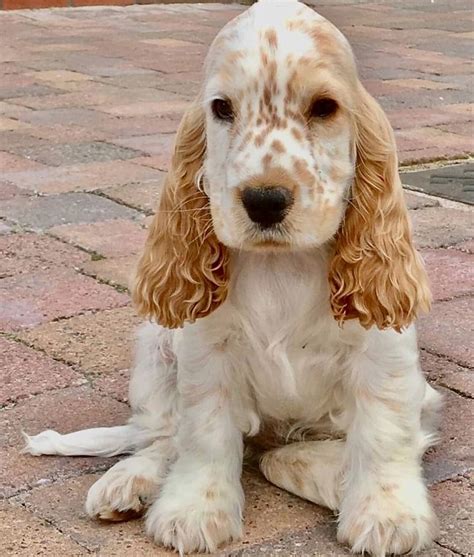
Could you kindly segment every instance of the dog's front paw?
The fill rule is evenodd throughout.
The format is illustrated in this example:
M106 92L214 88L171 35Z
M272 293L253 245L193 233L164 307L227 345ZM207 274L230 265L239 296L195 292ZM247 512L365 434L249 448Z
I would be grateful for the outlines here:
M146 506L150 504L156 497L159 486L159 480L154 466L150 466L149 459L138 457L130 457L117 463L110 469L97 481L93 484L89 490L86 502L86 512L93 518L109 521L123 521L141 514Z
M354 553L368 553L374 557L384 557L388 555L399 555L420 550L430 545L436 535L438 523L429 503L425 487L421 481L401 487L395 484L387 484L379 487L371 493L363 496L353 497L343 502L339 517L338 540L349 545Z
M210 479L204 483L201 478L185 478L181 480L177 474L172 474L167 480L159 497L152 506L147 515L146 526L148 534L158 543L176 550L182 555L186 553L197 552L214 552L220 545L240 538L242 526L241 512L243 501L243 494L240 484L235 485L226 480L219 481Z

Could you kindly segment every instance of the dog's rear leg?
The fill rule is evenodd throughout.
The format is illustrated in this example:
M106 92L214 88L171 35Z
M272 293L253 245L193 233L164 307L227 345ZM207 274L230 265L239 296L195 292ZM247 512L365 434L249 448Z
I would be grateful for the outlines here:
M108 457L122 454L133 453L148 446L155 440L161 437L172 435L174 430L172 417L175 413L176 399L176 364L171 349L172 333L154 324L148 323L138 329L136 348L135 363L130 380L129 397L132 410L132 417L127 425L93 428L66 434L61 434L52 430L47 430L33 436L24 435L26 443L24 451L33 455L96 456Z
M124 520L141 513L156 497L170 466L176 457L174 436L176 432L178 423L176 376L177 372L176 362L171 350L172 333L152 324L147 324L140 329L138 337L136 363L130 382L130 398L133 414L129 424L137 427L140 432L149 432L153 437L142 450L116 464L101 477L89 490L86 505L86 510L90 516L104 520Z
M294 443L266 452L261 459L260 468L267 480L281 488L303 498L336 511L340 504L343 462L343 455L345 442L341 440L328 440L326 441L311 441Z

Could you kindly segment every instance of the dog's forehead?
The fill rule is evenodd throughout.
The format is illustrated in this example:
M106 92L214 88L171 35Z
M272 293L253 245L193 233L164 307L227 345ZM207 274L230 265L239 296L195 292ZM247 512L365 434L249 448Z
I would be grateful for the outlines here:
M210 48L206 62L206 77L216 82L228 80L236 81L256 77L269 62L277 63L280 69L299 63L305 59L315 59L319 54L322 58L330 51L351 50L344 37L324 18L312 9L295 0L260 0L245 12L227 24L219 33Z

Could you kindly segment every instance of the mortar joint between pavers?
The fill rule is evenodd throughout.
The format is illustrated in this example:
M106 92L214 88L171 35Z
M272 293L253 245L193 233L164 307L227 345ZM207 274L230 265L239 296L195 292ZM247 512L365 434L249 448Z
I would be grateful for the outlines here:
M466 365L466 363L448 356L445 354L437 351L426 346L419 346L420 351L424 351L429 354L443 359L449 362L474 372L474 367L472 366Z
M45 516L41 513L35 512L24 502L19 499L18 498L18 502L21 507L28 512L33 514L39 518L45 523L49 525L61 535L75 543L90 554L96 553L96 551L89 549L84 543L77 539L69 535L63 530L52 520Z
M469 557L468 555L463 553L459 552L451 547L438 541L434 541L436 542L434 543L443 549L450 551L453 555L457 555L463 557Z
M124 286L109 280L100 277L92 272L89 273L83 269L78 269L77 272L83 276L95 279L99 284L107 285L115 289L118 293L129 294L130 292L128 288ZM131 304L127 304L120 307L125 307ZM105 259L107 258L102 258ZM56 318L59 319L61 318Z
M155 211L147 209L125 202L122 200L114 198L107 194L107 190L102 190L96 189L89 192L100 197L107 199L125 207L132 209L141 213L145 216L153 216L155 213ZM154 180L147 180L142 183L150 182ZM125 186L129 184L123 184Z

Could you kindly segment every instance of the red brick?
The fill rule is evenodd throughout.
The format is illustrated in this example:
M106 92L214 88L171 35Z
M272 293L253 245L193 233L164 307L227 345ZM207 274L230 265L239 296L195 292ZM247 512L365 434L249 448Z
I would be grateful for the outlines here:
M111 220L93 223L64 225L52 228L49 232L53 235L66 241L89 251L95 252L106 257L115 257L126 256L138 253L142 250L146 239L146 232L140 225L133 221L120 219Z
M461 152L459 148L455 146L447 146L442 149L433 145L432 147L422 147L418 149L400 150L398 152L399 162L403 165L412 165L424 163L430 163L438 161L449 161L455 159L461 159L468 158L469 156L466 151Z
M461 365L468 367L472 365L474 350L472 342L472 317L473 305L472 298L461 298L450 301L436 303L429 314L421 317L418 322L418 327L421 346L436 354L444 355Z
M422 369L432 383L444 387L448 388L466 397L474 398L474 375L472 371L453 362L443 357L436 356L425 351L421 351L421 365Z
M437 125L436 127L442 130L447 132L472 138L474 131L474 123L471 119L471 121L467 121L451 122L443 124Z
M440 426L438 434L439 441L424 457L425 474L430 485L468 473L472 466L472 455L474 448L474 440L468 425L473 423L474 417L474 401L442 387L437 383L436 388L443 398L443 405L440 417Z
M415 241L418 248L431 248L452 246L464 242L473 238L474 234L472 214L469 210L462 210L440 207L429 207L424 209L409 212L413 224Z
M410 79L395 79L385 82L395 87L399 87L413 89L420 89L437 90L441 91L443 90L452 89L453 85L449 83L438 82L427 79L412 78Z
M84 252L48 236L29 233L23 233L0 238L1 277L25 274L50 268L65 267L76 267L90 260L90 256Z
M0 152L0 168L2 169L2 173L5 172L13 172L29 170L42 169L47 168L43 164L30 160L26 158L9 153L5 152Z
M153 155L160 155L170 159L173 145L174 143L174 136L170 134L154 134L156 135L139 136L122 139L114 139L110 141L121 146Z
M42 518L76 542L87 548L89 552L106 556L114 556L131 555L135 557L146 557L151 555L158 557L174 557L175 553L163 549L153 543L144 532L143 522L139 520L119 523L101 523L92 519L85 514L84 505L89 487L100 478L100 474L88 474L81 477L71 478L53 485L46 485L20 495L19 500L25 507L36 515Z
M114 5L125 6L133 4L135 0L71 0L73 6L93 6L110 5Z
M453 156L460 156L472 153L474 150L474 139L471 137L466 137L429 127L415 128L411 130L400 131L396 132L397 145L399 150L403 153L403 161L405 162L411 151L416 152L416 157L426 159L444 159ZM438 154L432 155L435 150ZM425 149L426 153L422 153Z
M123 118L111 118L110 121L100 123L97 128L102 132L107 139L114 138L125 138L135 136L139 136L151 134L160 134L175 133L179 125L181 118L181 113L172 113L153 117L139 116Z
M0 326L2 330L10 331L37 325L41 323L62 317L68 317L91 310L104 309L123 306L128 303L128 296L117 292L113 288L98 283L91 278L83 276L73 271L62 269L41 271L25 275L3 279L0 284Z
M451 247L450 249L455 249L463 252L466 253L474 254L474 239L472 240L468 240L464 242L462 242Z
M425 127L430 126L438 126L442 124L448 124L460 121L464 121L466 117L465 113L450 111L446 106L435 111L430 108L403 108L395 110L388 110L387 114L393 127L398 130L400 129Z
M88 374L110 373L114 371L126 370L130 367L133 359L133 342L135 335L135 328L143 320L137 317L133 309L128 307L83 315L42 325L19 335L22 340L51 356L79 368Z
M0 537L4 554L17 557L46 556L55 556L64 555L70 557L84 557L90 553L78 544L62 534L54 527L25 509L19 504L15 505L10 502L1 502L0 507Z
M146 102L137 102L124 105L113 106L109 107L103 106L96 107L97 110L121 117L146 116L154 116L162 114L170 114L175 113L182 114L190 105L189 101L180 100L178 101Z
M28 75L35 80L45 81L55 87L62 83L68 83L72 82L76 83L91 80L91 77L86 74L65 70L52 70L48 71L42 71L32 72ZM57 49L57 45L52 45L56 46Z
M72 385L77 385L85 382L85 378L67 366L56 361L39 352L27 347L20 343L0 337L0 405L17 401L17 400L49 390L62 388Z
M421 252L426 265L433 295L435 300L444 300L472 292L474 293L474 258L472 255L463 253L452 249L438 249L436 250L424 250Z
M3 235L8 234L12 232L12 228L4 223L0 221L0 235Z
M5 173L3 178L22 188L43 193L56 193L78 191L91 191L109 186L114 186L131 182L159 178L160 174L149 168L145 168L127 161L110 161L104 162L66 166L36 171L29 171L10 173ZM131 160L135 162L136 158Z
M138 259L137 255L125 257L110 258L86 262L81 266L81 270L87 275L98 278L101 281L117 286L125 288L129 288L132 283Z
M17 105L11 102L0 101L0 114L10 118L21 119L21 116L30 111L30 109Z
M35 457L21 453L24 446L22 431L32 435L47 429L52 429L64 433L92 427L119 425L125 423L130 414L127 405L99 394L88 387L82 386L49 393L43 393L25 401L20 401L15 407L0 410L0 445L2 449L2 459L0 459L0 495L8 496L28 487L93 470L102 469L114 461L109 459L86 457Z
M19 196L27 196L28 193L20 189L10 182L4 181L0 181L0 201L5 201L13 199Z
M59 124L65 126L94 127L105 121L109 121L111 117L105 114L96 111L91 108L76 108L60 108L45 110L32 110L21 116L23 120L35 126L47 125L46 126Z
M104 394L122 402L128 402L130 371L128 370L121 370L110 372L106 374L99 375L91 381L95 390L97 390Z
M106 191L107 197L126 204L127 205L146 212L147 214L154 213L158 203L159 198L163 185L166 174L162 172L159 180L152 180L144 182L132 183L109 188Z
M68 7L68 0L3 0L2 6L4 10L34 9L42 8L61 7Z
M53 143L71 142L69 143L103 140L107 139L108 134L99 130L96 128L82 128L78 126L69 126L58 124L53 124L49 125L35 125L29 132L30 136L40 139L46 140Z
M454 481L445 482L431 489L435 507L441 519L440 532L438 539L439 543L443 546L453 551L457 555L472 555L472 531L474 516L474 501L472 497L472 484L470 484L469 479L461 477Z
M457 114L461 114L468 117L469 120L472 120L474 113L474 103L460 103L448 105L445 106L444 109L451 113Z
M29 125L19 121L15 119L3 117L0 116L0 131L23 131L27 132L30 127Z
M126 101L132 102L143 101L157 102L161 100L167 101L179 98L177 94L167 91L160 91L144 88L124 89L96 81L61 81L57 84L51 81L51 85L59 88L62 93L40 96L23 96L15 98L15 103L19 105L42 111L64 108L70 108L93 107L105 104L112 105L118 104L122 105Z
M141 521L103 525L89 519L84 513L83 504L89 486L100 477L95 475L79 478L71 478L59 484L37 488L30 492L21 495L20 499L26 507L53 524L63 532L93 551L97 551L105 555L120 555L133 548L133 556L149 555L151 551L159 557L173 555L158 546L154 546L144 533ZM277 540L287 533L312 528L317 525L316 533L323 534L319 536L319 550L323 547L330 550L344 550L336 542L335 527L333 515L328 511L297 498L270 485L256 471L247 471L244 475L244 489L246 496L243 540L225 547L226 554L245 548L263 540ZM333 525L327 528L328 523Z
M406 204L409 209L416 209L416 210L428 207L440 207L440 204L439 200L433 197L421 194L417 192L407 192L405 189L404 193ZM403 184L403 174L401 178Z
M148 157L140 157L128 160L130 162L142 166L162 171L167 171L171 160L171 157L167 154L161 154Z

